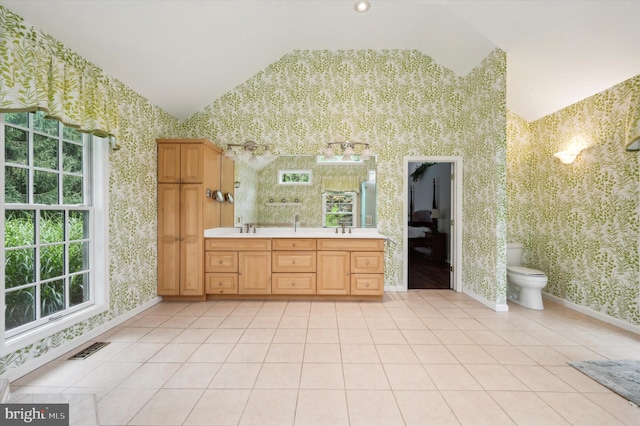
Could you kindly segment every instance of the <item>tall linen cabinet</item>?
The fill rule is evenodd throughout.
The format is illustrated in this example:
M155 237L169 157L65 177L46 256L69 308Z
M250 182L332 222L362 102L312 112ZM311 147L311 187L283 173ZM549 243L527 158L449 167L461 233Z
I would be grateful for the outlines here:
M221 188L221 149L206 139L158 139L158 296L187 296L204 299L204 230L221 226L221 203L215 199L214 193Z

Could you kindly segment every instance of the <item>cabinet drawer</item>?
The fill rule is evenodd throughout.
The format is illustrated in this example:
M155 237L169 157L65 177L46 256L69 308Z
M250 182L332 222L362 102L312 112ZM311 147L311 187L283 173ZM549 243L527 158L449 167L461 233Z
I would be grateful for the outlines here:
M351 274L351 295L379 295L383 294L384 288L384 274Z
M316 294L316 273L300 273L296 274L282 273L274 273L272 276L272 294Z
M316 272L316 251L302 251L298 252L292 251L274 251L272 254L272 272Z
M384 257L382 252L351 252L351 273L367 273L380 274L384 272Z
M317 250L332 250L355 251L384 251L384 239L356 239L348 237L344 238L322 239L317 239Z
M238 264L238 252L208 251L205 254L205 272L237 272Z
M234 273L207 273L205 276L205 292L208 294L238 294L238 276Z
M271 239L248 238L244 237L245 238L209 238L205 240L205 250L241 251L266 251L271 250Z
M316 250L316 239L295 239L283 239L279 238L277 239L273 239L272 242L273 250Z

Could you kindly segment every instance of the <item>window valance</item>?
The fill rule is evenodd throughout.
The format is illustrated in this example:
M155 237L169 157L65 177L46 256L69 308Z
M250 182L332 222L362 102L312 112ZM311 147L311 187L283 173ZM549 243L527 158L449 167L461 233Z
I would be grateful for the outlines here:
M0 5L0 112L44 111L49 118L56 119L71 127L100 136L117 136L118 122L119 82L105 75L103 71L64 46L59 42L30 25L19 16Z
M357 177L349 176L336 176L332 177L322 177L322 183L321 192L353 192L360 193L360 181Z

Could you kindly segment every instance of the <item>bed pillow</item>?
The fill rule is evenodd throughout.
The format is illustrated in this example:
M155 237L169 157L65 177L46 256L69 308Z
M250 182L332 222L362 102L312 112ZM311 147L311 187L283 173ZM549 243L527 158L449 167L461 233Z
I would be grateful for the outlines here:
M425 236L425 233L430 233L431 229L427 227L417 227L409 226L408 229L408 238L421 238Z

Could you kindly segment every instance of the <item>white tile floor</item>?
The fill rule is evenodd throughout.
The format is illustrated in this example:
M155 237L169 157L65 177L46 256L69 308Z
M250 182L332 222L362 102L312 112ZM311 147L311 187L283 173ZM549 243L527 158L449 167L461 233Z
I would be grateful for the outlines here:
M384 425L640 425L640 409L566 364L570 360L640 358L640 337L547 301L545 311L534 311L511 305L508 313L496 313L464 295L442 290L413 290L407 293L386 293L383 302L228 301L188 303L160 303L95 340L112 342L85 360L67 361L69 354L10 384L12 393L96 393L99 421L104 425Z

